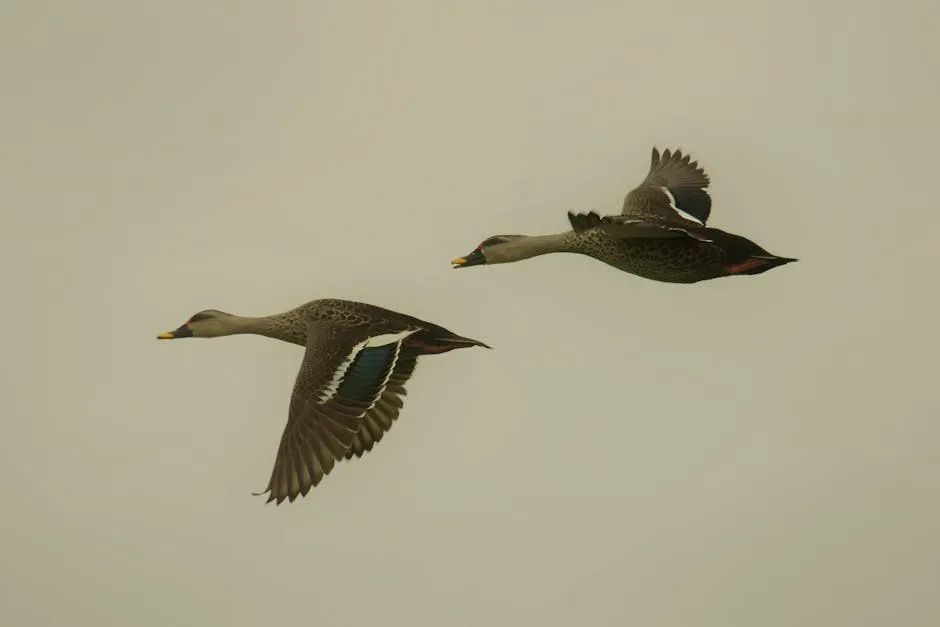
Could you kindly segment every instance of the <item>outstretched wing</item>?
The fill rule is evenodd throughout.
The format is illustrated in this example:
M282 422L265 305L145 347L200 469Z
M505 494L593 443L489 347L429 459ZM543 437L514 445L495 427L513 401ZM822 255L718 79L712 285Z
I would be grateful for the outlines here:
M390 388L394 390L404 384L400 374L414 370L409 358L401 361L404 339L420 329L415 328L385 335L373 336L358 341L344 334L342 329L324 325L311 333L291 398L288 421L283 433L267 488L269 502L293 501L299 496L304 496L332 470L336 461L346 458L350 450L365 449L366 436L362 430L374 421L388 416L389 407L394 405L393 395L386 395Z
M710 183L709 177L699 165L679 150L673 152L667 149L662 154L654 147L652 151L650 169L645 179L625 196L621 215L603 217L603 228L608 234L621 237L679 237L688 236L704 241L711 241L705 236L704 228L711 211L711 199L706 189Z
M711 206L711 199L706 189L710 184L710 179L696 161L692 161L689 155L683 155L680 149L672 153L668 148L661 155L655 146L652 150L650 169L645 179L625 196L622 215L647 216L658 216L670 220L677 217L704 226L710 216Z

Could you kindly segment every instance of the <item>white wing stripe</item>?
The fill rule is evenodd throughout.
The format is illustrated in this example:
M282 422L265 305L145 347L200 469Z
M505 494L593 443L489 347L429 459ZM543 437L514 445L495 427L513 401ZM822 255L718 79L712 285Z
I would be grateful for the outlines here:
M382 383L379 396L381 395L396 364L399 356L401 345L404 339L421 329L415 329L392 334L383 334L370 337L354 346L350 353L341 363L335 372L329 384L323 389L317 402L319 404L324 404L334 397L345 374L351 364L360 351L367 347L382 346L393 343L397 344L392 365L386 378Z
M701 220L690 214L678 208L674 197L668 188L664 187L658 188L666 195L669 201L669 207L678 213L682 217L687 220L693 221L703 226L705 225Z
M420 329L414 329L397 333L376 335L371 337L366 340L366 346L371 347L386 345L391 343L400 341L417 332Z

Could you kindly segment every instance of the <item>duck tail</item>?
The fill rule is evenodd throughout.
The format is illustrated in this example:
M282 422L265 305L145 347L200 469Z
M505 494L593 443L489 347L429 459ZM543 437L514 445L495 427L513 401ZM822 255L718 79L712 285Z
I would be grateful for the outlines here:
M468 348L476 346L491 349L492 347L481 341L460 336L441 328L428 328L411 335L406 341L406 346L418 350L419 354L439 354L462 348Z
M754 255L741 262L728 266L727 271L732 274L755 275L761 274L774 268L794 262L799 261L795 258L782 257L773 255Z
M728 274L735 275L757 275L777 267L798 261L798 259L774 255L748 238L711 227L707 229L707 235L712 238L714 243L724 249L727 254L727 265L725 269Z

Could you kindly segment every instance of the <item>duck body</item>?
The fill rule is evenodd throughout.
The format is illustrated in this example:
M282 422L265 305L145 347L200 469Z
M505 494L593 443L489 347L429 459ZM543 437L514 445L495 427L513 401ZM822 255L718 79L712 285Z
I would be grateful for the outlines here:
M306 347L311 327L330 330L337 335L344 335L369 337L415 330L415 334L407 335L403 342L403 349L420 355L437 354L471 346L489 347L481 342L462 337L438 325L409 315L366 303L340 299L320 299L310 301L286 312L263 318L267 323L261 327L259 334Z
M265 493L269 493L268 502L294 501L298 496L304 496L330 472L337 461L359 457L373 448L390 429L402 409L406 383L414 373L419 357L475 346L490 348L485 343L458 335L439 325L405 314L366 303L337 299L321 299L308 302L283 313L261 317L244 317L216 310L205 310L195 314L175 331L158 334L159 339L255 334L303 346L305 351L295 382L288 410L288 417Z
M469 254L451 261L456 268L512 262L548 253L559 252L583 254L623 271L651 280L670 283L692 283L732 275L755 275L797 260L772 254L748 238L705 225L711 213L711 199L706 189L710 183L709 176L687 155L666 150L661 154L653 147L650 169L645 179L625 196L621 214L603 216L596 212L567 213L572 230L556 234L536 236L516 235L498 235L487 238Z
M653 237L618 237L607 232L601 216L594 212L585 214L568 214L571 221L578 224L577 228L566 233L562 240L565 251L586 255L622 271L654 281L670 283L692 283L739 274L758 274L796 260L773 255L749 239L712 227L702 229L703 239L688 237L657 238Z

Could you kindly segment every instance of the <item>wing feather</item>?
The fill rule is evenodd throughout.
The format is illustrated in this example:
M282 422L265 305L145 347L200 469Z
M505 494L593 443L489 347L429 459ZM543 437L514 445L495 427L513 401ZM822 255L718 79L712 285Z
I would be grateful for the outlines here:
M707 221L711 210L711 199L706 189L710 184L710 179L701 166L688 155L683 155L682 150L671 151L667 149L662 154L654 147L652 151L650 169L645 179L625 196L622 214L640 217L658 217L670 220L679 219L703 227Z
M264 493L269 493L267 502L293 501L300 495L305 495L332 470L337 460L350 457L350 452L373 447L387 428L378 427L379 436L375 437L374 420L387 420L389 427L394 418L389 419L388 408L396 405L385 396L396 392L414 369L415 356L407 355L402 360L404 340L419 329L411 329L378 338L374 335L357 342L330 326L311 334L292 394L288 419L281 440L268 485Z

